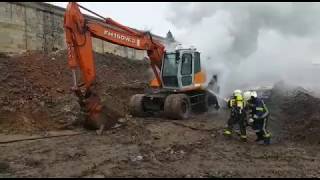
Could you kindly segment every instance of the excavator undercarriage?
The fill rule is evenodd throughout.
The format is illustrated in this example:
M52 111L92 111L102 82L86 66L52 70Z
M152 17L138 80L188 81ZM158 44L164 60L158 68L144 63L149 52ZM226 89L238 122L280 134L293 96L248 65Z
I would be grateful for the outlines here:
M161 114L168 118L173 119L187 119L191 112L199 113L200 112L204 112L208 111L210 107L219 108L218 103L216 97L209 93L205 91L190 91L192 92L182 93L165 92L157 93L137 94L133 96L130 101L130 111L133 116L142 117L153 116L157 114Z

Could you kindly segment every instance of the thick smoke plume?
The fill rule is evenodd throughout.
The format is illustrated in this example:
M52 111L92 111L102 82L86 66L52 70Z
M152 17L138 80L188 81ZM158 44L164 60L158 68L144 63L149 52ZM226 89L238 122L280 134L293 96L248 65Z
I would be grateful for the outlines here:
M226 95L233 91L234 89L260 85L271 85L276 82L281 80L310 88L316 88L320 81L320 66L316 66L314 62L320 62L320 21L318 20L320 16L320 3L314 3L215 3L211 3L171 3L168 8L167 18L178 30L175 34L176 39L186 45L194 45L202 54L203 67L205 67L210 78L214 74L218 74L221 88L221 95Z

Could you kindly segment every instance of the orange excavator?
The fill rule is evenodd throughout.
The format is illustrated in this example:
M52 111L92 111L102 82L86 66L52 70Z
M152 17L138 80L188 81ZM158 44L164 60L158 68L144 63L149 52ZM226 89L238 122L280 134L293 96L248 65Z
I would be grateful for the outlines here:
M167 52L164 45L153 38L150 32L144 32L133 29L120 24L109 18L105 18L75 2L69 2L64 17L64 25L68 55L68 62L73 74L73 85L72 89L78 97L80 105L84 111L88 114L87 122L94 128L98 128L99 121L103 118L105 118L102 114L104 107L95 89L96 72L92 46L92 37L97 38L115 44L140 50L146 50L150 64L154 74L154 78L150 83L150 87L151 91L145 94L137 94L133 96L130 101L130 111L133 116L145 116L152 115L158 112L163 112L168 117L172 119L187 119L193 106L206 111L209 105L217 105L217 101L209 100L213 98L204 87L206 80L205 72L201 69L200 58L200 54L195 48L183 49L177 49L171 52ZM89 12L100 18L95 19L86 17L81 13L80 8ZM78 79L76 71L79 69L82 75L83 84L78 84Z

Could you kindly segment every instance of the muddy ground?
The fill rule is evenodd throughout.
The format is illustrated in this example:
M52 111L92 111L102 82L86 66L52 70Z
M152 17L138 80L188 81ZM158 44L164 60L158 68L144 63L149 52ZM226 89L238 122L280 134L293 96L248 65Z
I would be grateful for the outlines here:
M41 134L55 130L62 131L68 129L83 133L73 136L0 144L0 176L5 177L320 177L319 130L319 100L310 93L296 88L287 88L282 84L276 84L271 96L267 102L272 114L269 127L274 137L271 146L258 145L254 142L255 134L248 126L249 140L246 144L241 142L237 136L227 140L222 134L228 114L228 110L222 109L199 115L193 115L189 120L181 121L174 121L161 118L138 118L128 117L123 121L121 126L105 132L102 136L98 136L93 132L84 130L70 123L78 119L76 100L69 91L70 75L65 62L65 51L45 56L41 54L31 54L15 57L4 57L0 58L1 76L1 97L0 126L2 135L12 136L18 134L28 136L32 134ZM100 85L99 90L106 102L122 114L127 114L127 102L132 94L144 92L148 76L146 63L131 61L111 55L96 55L98 72ZM20 61L30 63L21 65ZM51 96L51 101L44 101ZM55 116L49 116L54 113L60 114ZM35 114L41 112L43 116Z

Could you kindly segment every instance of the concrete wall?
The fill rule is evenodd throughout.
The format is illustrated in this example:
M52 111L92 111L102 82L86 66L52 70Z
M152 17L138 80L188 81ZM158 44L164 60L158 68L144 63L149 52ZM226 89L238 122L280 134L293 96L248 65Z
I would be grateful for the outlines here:
M47 52L59 49L65 49L66 45L65 46L63 23L64 8L63 8L40 2L0 2L0 52L19 52L27 50L39 50ZM107 52L112 53L117 55L134 59L141 59L145 56L146 52L141 50L135 50L131 48L124 47L113 44L94 38L93 41L94 51L101 53ZM166 40L159 36L154 37L159 40L164 41Z

